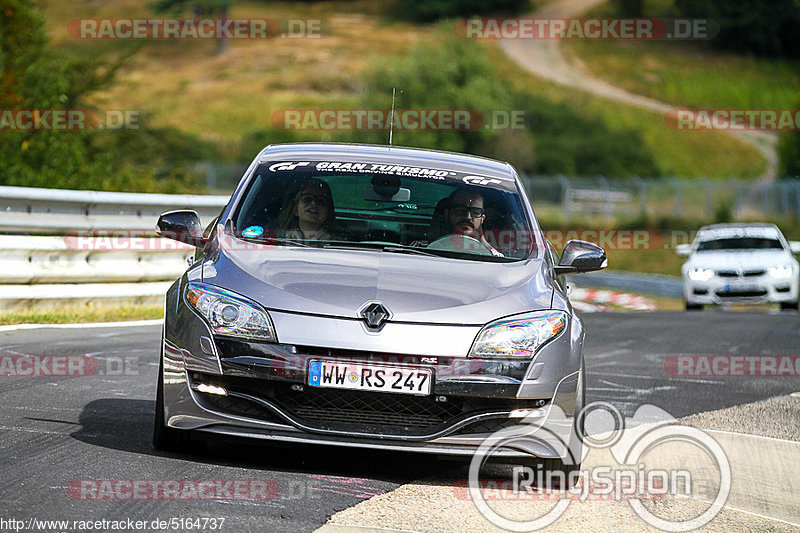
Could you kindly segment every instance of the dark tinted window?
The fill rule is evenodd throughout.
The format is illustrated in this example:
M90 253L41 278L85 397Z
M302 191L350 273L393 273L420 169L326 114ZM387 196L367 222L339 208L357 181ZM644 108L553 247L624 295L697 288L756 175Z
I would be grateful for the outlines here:
M698 246L697 251L722 250L769 249L784 249L778 239L748 237L740 238L729 238L701 241Z

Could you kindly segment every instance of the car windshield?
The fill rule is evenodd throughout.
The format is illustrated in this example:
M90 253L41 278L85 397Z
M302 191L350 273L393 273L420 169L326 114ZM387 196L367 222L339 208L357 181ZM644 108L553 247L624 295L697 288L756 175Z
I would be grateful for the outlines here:
M472 175L448 170L372 163L307 161L298 162L266 163L257 168L232 216L234 234L242 239L265 240L291 246L316 246L330 248L360 248L399 253L427 255L484 261L513 261L525 258L541 247L517 190L515 180Z
M722 238L705 240L699 243L697 249L698 252L720 250L757 250L768 249L772 250L776 249L781 250L783 247L778 239L771 238L751 237L742 237L738 238Z

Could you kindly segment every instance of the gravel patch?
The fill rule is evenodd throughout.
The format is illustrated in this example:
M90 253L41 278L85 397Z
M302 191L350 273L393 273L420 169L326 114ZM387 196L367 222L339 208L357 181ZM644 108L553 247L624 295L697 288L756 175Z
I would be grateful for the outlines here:
M466 494L454 487L453 478L428 479L403 486L391 492L380 495L333 515L329 521L330 529L324 527L317 531L324 533L347 531L346 527L361 528L385 528L393 530L424 532L500 532L509 531L496 526L481 515ZM573 501L562 516L543 530L550 532L590 531L616 533L620 532L659 531L638 517L627 502L589 499L585 502ZM726 533L731 532L796 532L798 527L725 508L711 522L697 531ZM699 515L706 509L707 505L693 500L664 498L660 501L648 503L648 507L660 517L683 520ZM492 508L502 516L517 520L530 520L543 514L553 507L552 502L518 501L491 502Z
M393 491L379 495L335 514L319 532L326 533L385 531L442 532L507 532L482 516L470 499L466 489L467 467L460 466L452 471L402 486ZM693 415L679 419L678 423L699 428L735 432L800 442L800 394L777 397L762 401ZM634 531L660 531L635 514L627 502L592 495L585 501L573 500L564 515L543 530L550 532L594 531L614 533ZM797 532L799 526L725 507L712 521L696 531L719 532ZM549 511L554 504L552 499L523 498L498 490L489 505L502 516L516 520L531 520ZM645 506L662 518L685 520L698 515L707 508L707 503L685 498L665 497L659 500L647 502ZM498 470L500 479L509 477Z
M771 398L763 401L695 414L679 419L678 423L699 428L734 432L795 441L800 441L800 396L787 395Z

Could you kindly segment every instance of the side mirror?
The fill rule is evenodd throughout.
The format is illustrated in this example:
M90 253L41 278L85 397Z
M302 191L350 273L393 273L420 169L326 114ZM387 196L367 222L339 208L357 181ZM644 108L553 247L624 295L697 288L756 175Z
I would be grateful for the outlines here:
M688 257L691 253L692 248L691 244L677 244L675 250L676 254L682 257Z
M160 236L172 239L197 247L204 247L209 240L203 236L203 231L198 214L192 210L177 210L164 213L159 217L156 227L156 234Z
M606 267L608 263L605 251L602 247L590 242L579 240L569 240L562 253L559 263L555 268L555 274L557 275L595 271L600 270Z
M800 254L800 241L789 241L789 245L790 249L793 254Z

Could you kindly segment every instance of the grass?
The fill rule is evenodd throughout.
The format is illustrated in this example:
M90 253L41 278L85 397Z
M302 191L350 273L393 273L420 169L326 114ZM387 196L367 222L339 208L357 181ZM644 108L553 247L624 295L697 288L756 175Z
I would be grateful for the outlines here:
M5 311L0 311L0 325L9 325L33 323L44 324L87 323L158 319L163 318L163 305L129 305L122 305L62 306L45 309L32 309Z
M272 114L279 109L308 108L355 108L363 96L362 73L371 62L388 61L434 33L436 27L389 20L381 3L363 0L304 3L238 0L230 13L231 18L313 19L322 21L322 38L251 40L231 40L229 52L222 56L213 55L214 41L145 41L113 88L95 97L99 108L141 111L152 126L173 126L219 144L225 159L234 160L238 154L242 137L246 132L270 128ZM755 150L723 133L705 131L701 136L667 129L661 116L563 88L523 72L492 43L486 44L498 74L510 83L605 120L611 127L638 129L663 172L679 176L752 177L762 174L766 164ZM113 2L90 2L85 0L72 3L51 2L44 5L48 31L54 44L84 55L112 55L132 46L129 42L73 39L67 31L68 21L80 18L154 17L144 1L120 0ZM328 140L324 132L301 132L300 140Z
M638 130L657 164L666 174L682 177L728 178L732 177L753 178L760 176L766 169L766 162L756 149L724 132L690 132L673 130L666 126L663 115L621 104L546 81L522 70L502 52L498 46L490 44L488 48L491 60L500 76L517 88L539 94L553 101L566 103L580 112L606 121L611 127Z
M800 61L758 58L714 51L704 41L589 41L572 40L562 42L563 49L584 68L597 77L635 93L677 105L691 107L749 109L792 109L796 107L800 90ZM607 3L586 14L589 18L613 16L613 7Z
M272 113L280 109L307 108L355 108L363 89L359 76L370 60L402 53L433 28L384 20L378 4L364 0L313 3L275 2L268 3L240 0L234 4L229 18L257 18L321 20L322 37L318 38L251 40L230 40L228 52L220 56L214 55L215 42L211 41L145 41L114 87L97 97L96 103L105 108L138 110L148 116L152 126L171 126L220 144L226 156L235 157L241 137L246 132L270 127ZM115 53L131 43L107 41L82 41L71 38L67 31L67 21L83 17L101 18L137 17L155 17L144 2L134 0L121 0L113 2L50 3L44 8L52 43L82 54Z
M630 272L660 274L675 276L680 276L680 269L686 258L678 256L673 249L660 249L656 250L637 251L635 250L607 250L608 264L610 269Z

